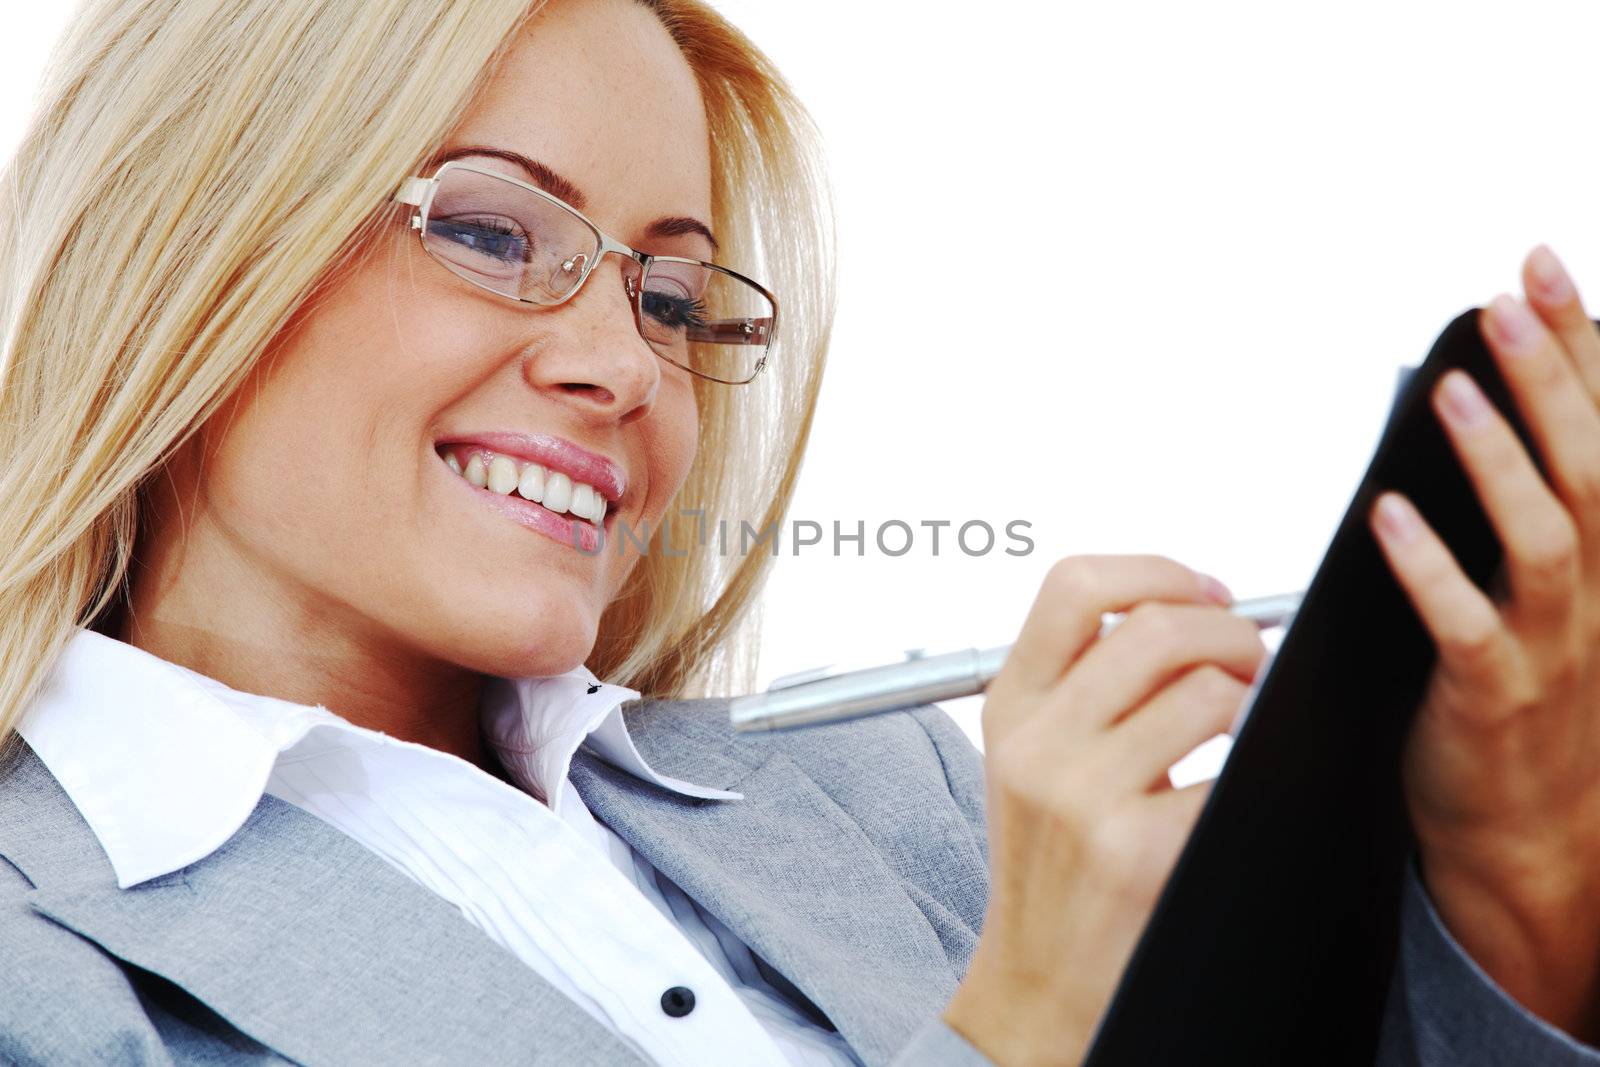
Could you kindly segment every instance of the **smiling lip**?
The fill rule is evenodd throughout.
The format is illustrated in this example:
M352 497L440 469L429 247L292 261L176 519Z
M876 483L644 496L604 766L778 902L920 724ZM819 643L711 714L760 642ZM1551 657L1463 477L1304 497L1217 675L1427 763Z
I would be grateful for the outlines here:
M486 488L475 486L457 474L446 472L450 480L477 497L492 509L554 540L581 550L585 555L597 556L602 546L601 529L608 541L614 529L615 512L608 513L600 530L591 523L553 512L538 503L524 499L514 492L506 495L496 493Z
M582 482L591 485L612 506L620 501L626 489L626 477L622 467L605 457L584 449L569 440L554 435L508 431L494 431L447 436L435 442L436 450L456 445L477 445L500 454L537 463L550 470L567 474L574 483Z

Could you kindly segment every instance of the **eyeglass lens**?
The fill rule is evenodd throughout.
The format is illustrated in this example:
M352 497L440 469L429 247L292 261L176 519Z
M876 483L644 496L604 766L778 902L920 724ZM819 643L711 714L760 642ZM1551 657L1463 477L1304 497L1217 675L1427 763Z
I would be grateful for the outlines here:
M497 293L537 304L556 304L567 297L599 255L599 239L581 218L557 203L499 177L463 168L445 167L439 176L422 236L424 246L435 259L465 280ZM721 381L744 382L756 374L770 342L776 310L763 292L737 277L707 265L670 259L653 259L641 280L637 261L626 259L622 272L636 290L635 317L640 333L660 355L683 367Z

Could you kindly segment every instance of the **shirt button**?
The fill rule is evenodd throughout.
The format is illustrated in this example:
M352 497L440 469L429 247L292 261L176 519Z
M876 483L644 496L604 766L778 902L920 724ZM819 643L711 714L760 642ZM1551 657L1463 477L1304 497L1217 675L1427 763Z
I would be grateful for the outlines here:
M695 1005L695 995L690 988L682 986L676 986L668 989L662 994L661 1001L662 1010L669 1016L676 1018L685 1016L692 1011Z

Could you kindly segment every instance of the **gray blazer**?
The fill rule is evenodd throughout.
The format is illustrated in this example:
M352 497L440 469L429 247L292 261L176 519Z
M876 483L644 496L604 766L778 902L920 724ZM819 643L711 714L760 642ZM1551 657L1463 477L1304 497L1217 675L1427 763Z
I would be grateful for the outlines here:
M91 831L44 765L27 747L0 775L0 1059L18 1064L285 1062L308 1064L474 1063L643 1065L638 1055L447 903L323 821L268 793L219 851L181 870L123 890ZM748 944L783 987L840 1033L869 1066L992 1067L938 1018L970 962L986 904L988 884L982 758L943 711L931 706L813 730L746 736L729 730L724 699L642 702L623 711L641 754L663 773L745 794L740 801L693 800L658 789L580 750L570 768L574 785L595 814ZM1449 942L1415 882L1407 899L1405 945L1379 1061L1386 1067L1480 1064L1600 1063L1600 1056L1565 1039L1501 996Z

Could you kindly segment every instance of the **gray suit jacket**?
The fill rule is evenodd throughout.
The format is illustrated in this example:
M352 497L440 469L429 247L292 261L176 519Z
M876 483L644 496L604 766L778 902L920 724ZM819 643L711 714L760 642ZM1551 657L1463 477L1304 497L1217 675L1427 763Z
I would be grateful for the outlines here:
M180 871L122 890L87 823L30 748L0 773L0 1061L19 1064L293 1062L305 1064L477 1063L642 1065L640 1056L442 900L330 825L269 794L221 849ZM989 1062L938 1018L971 959L988 895L982 759L942 709L928 707L812 730L766 735L736 735L727 726L726 699L645 702L625 709L628 726L647 761L666 774L745 794L740 801L697 801L658 789L579 750L571 780L595 815L728 926L823 1023L834 1025L868 1066L990 1067ZM1528 1016L1492 987L1448 939L1414 880L1407 896L1405 940L1379 1062L1385 1065L1600 1063L1600 1057Z

